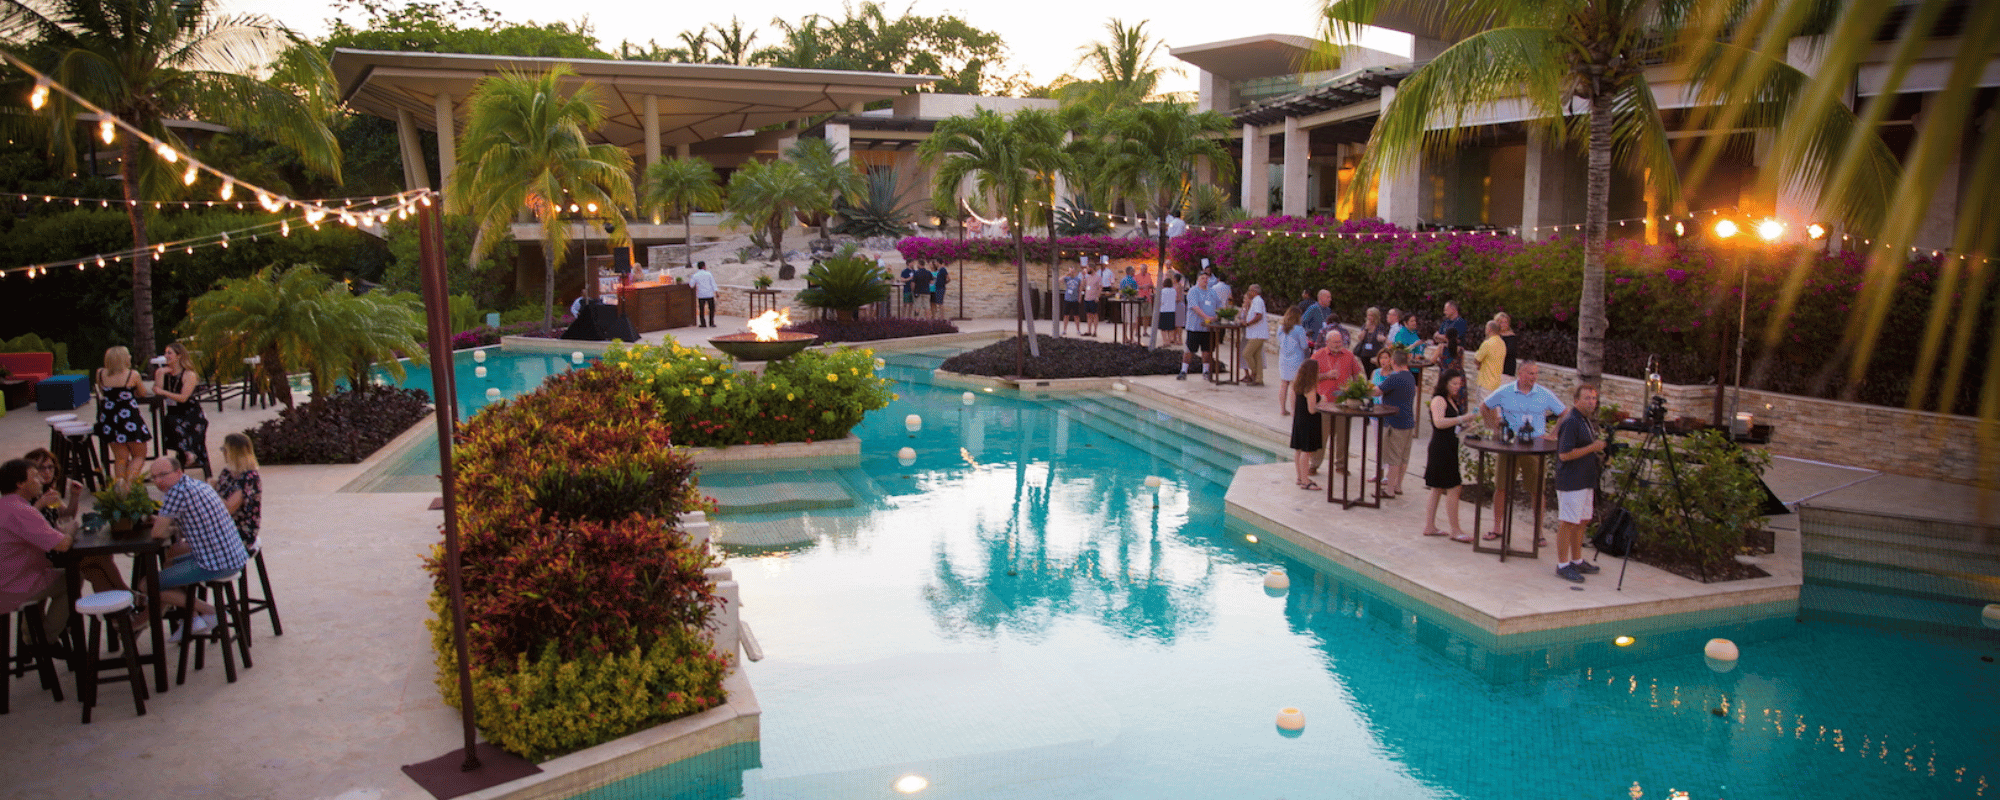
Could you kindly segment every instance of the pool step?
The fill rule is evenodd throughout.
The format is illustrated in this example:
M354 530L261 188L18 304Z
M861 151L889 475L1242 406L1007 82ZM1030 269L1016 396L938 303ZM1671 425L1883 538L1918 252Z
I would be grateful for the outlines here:
M702 491L718 501L718 515L789 512L813 510L851 508L859 504L844 482L836 480L814 479L793 479L785 474L737 473L704 476L701 485Z
M1801 592L1801 613L1812 618L1869 625L1927 634L2000 640L2000 632L1985 628L1980 620L1983 605L2000 601L2000 529L1989 526L1867 513L1805 505L1799 511L1805 583Z
M1876 587L1861 588L1828 584L1808 579L1800 594L1800 609L1802 618L1865 626L1938 637L1958 641L1973 639L2000 643L2000 630L1985 628L1980 619L1984 603L1972 601L1928 599L1881 591Z
M852 539L869 522L868 512L860 509L801 511L776 518L723 516L711 518L711 535L717 544L724 547L756 550L798 547L816 542L823 538Z
M1276 458L1267 450L1242 444L1221 435L1139 407L1090 395L1078 395L1042 401L1068 412L1071 418L1090 429L1137 448L1154 458L1174 466L1183 474L1226 485L1239 467L1249 464L1269 463Z

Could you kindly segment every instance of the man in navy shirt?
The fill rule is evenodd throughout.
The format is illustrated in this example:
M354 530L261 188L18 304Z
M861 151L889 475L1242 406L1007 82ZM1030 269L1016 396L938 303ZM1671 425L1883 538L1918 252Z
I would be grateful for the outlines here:
M1382 480L1382 495L1400 496L1412 442L1417 425L1414 410L1417 392L1416 381L1408 368L1409 352L1400 349L1390 352L1391 365L1379 389L1382 405L1395 409L1396 413L1385 420L1387 430L1383 443L1380 458L1385 475Z
M1554 477L1559 507L1556 543L1557 576L1578 584L1585 580L1584 575L1598 572L1599 568L1582 559L1584 532L1594 513L1594 497L1601 469L1601 454L1608 446L1607 441L1599 437L1592 420L1598 404L1599 390L1595 385L1579 384L1574 391L1572 407L1559 422L1557 433L1557 464Z
M1301 324L1307 332L1310 339L1315 346L1324 343L1323 332L1330 313L1331 291L1322 288L1317 294L1317 301L1305 308L1301 318Z

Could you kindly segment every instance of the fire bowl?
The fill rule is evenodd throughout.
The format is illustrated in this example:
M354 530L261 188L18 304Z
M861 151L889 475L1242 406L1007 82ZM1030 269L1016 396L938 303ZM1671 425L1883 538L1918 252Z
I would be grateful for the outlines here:
M713 337L708 340L714 347L740 361L774 361L781 360L813 344L818 338L812 334L780 331L776 334L778 338L774 341L758 341L753 333L739 333Z

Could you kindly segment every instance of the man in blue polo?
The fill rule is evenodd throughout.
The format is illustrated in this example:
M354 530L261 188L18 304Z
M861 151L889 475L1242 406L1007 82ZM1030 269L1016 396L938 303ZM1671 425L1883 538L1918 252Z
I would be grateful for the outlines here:
M1517 431L1526 423L1533 437L1547 437L1546 417L1564 414L1566 407L1555 394L1545 387L1537 385L1539 365L1530 359L1520 359L1515 383L1502 385L1483 400L1483 413L1488 427L1496 429L1500 424ZM1537 459L1503 455L1496 479L1495 509L1505 508L1506 496L1512 485L1519 483L1525 488L1529 504L1542 502L1543 476ZM1497 534L1488 532L1487 539L1497 538ZM1538 543L1542 532L1536 531Z
M1186 304L1188 314L1185 323L1187 349L1184 353L1182 367L1176 380L1185 380L1188 373L1189 364L1198 353L1202 357L1203 376L1210 374L1214 356L1214 349L1208 324L1213 321L1221 302L1211 287L1211 274L1205 270L1198 277L1195 286L1188 290Z

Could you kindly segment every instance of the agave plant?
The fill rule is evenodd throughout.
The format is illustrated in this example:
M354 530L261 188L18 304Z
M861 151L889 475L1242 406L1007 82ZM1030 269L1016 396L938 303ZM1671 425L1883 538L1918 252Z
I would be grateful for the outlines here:
M834 229L834 233L862 238L883 236L898 238L910 235L914 231L909 223L909 207L902 196L895 173L889 170L873 170L868 173L866 193L857 204L841 203L837 211L844 221Z
M843 320L857 320L859 307L887 299L890 287L882 271L872 259L858 254L858 248L849 244L833 257L822 260L811 267L806 276L808 287L797 295L797 301L803 306L837 311Z
M1108 234L1112 231L1107 221L1097 214L1087 196L1075 196L1064 203L1063 207L1056 209L1055 222L1058 234L1062 236L1100 235Z

